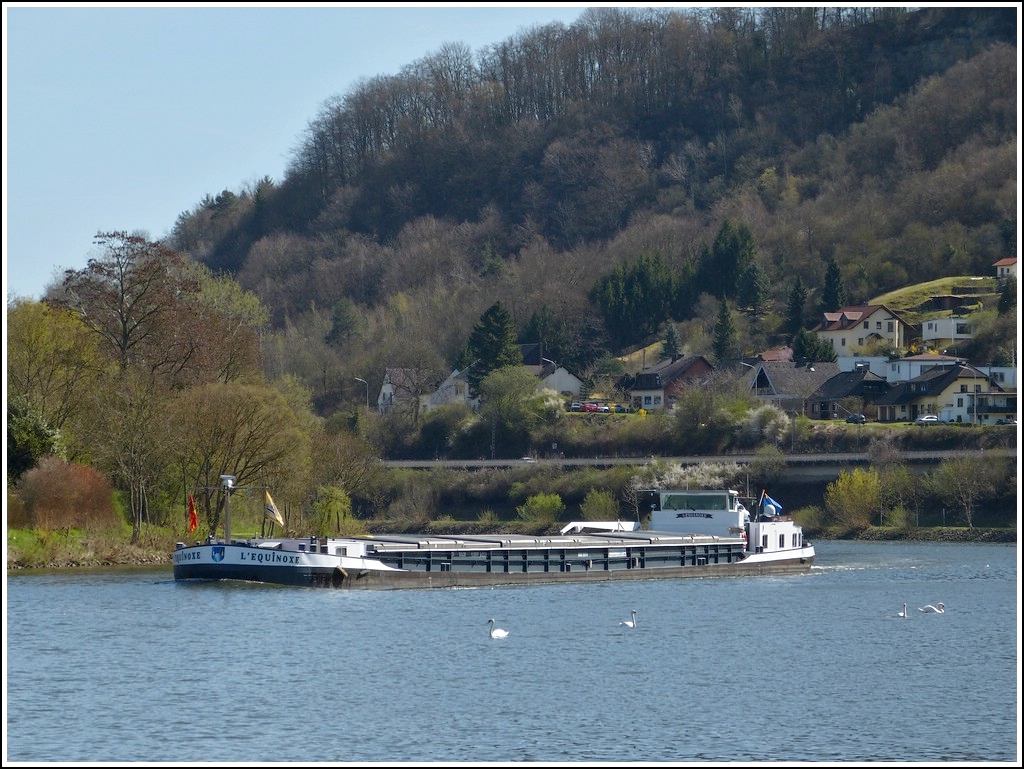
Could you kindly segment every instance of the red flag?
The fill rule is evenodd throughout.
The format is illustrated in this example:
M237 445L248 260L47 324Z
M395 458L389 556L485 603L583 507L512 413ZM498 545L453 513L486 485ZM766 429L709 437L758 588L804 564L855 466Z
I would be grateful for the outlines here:
M189 533L195 531L198 526L198 517L195 505L195 501L193 495L190 494L188 498L188 513L189 517L188 528Z

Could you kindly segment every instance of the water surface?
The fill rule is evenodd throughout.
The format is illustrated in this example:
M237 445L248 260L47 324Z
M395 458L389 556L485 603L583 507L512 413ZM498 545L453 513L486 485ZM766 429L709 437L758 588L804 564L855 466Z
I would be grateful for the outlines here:
M687 762L1019 762L1018 548L1004 545L827 541L816 543L818 559L810 575L464 589L349 592L276 586L174 583L169 569L16 573L7 577L7 758L14 762ZM489 638L488 618L511 633L503 641ZM919 613L917 607L942 601L948 609L941 615ZM635 630L620 626L634 608L639 614ZM909 619L896 617L905 601L912 609Z

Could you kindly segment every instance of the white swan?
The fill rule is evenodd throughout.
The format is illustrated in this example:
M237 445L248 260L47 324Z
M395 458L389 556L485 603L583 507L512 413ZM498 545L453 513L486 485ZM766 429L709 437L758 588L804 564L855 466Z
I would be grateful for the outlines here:
M936 605L932 605L930 604L919 608L918 610L922 612L935 613L944 613L944 603L940 602Z
M502 629L495 626L495 620L493 619L489 619L487 624L491 626L489 632L491 638L504 638L508 636L508 631Z
M898 612L898 616L902 618L907 618L908 616L907 605L905 602L903 605L903 610L900 612Z
M636 622L637 610L631 610L631 619L623 621L618 624L621 626L625 626L631 628L636 628Z

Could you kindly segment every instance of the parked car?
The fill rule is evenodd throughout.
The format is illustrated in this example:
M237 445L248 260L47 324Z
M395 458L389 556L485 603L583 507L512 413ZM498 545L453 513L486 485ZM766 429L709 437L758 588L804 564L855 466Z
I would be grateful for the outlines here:
M583 410L583 404L580 402L571 402L569 410L573 412L578 412Z
M927 414L920 416L915 420L915 424L920 425L938 424L940 421L936 415Z
M995 425L1017 425L1017 419L1014 417L1010 417L1006 418L1001 418L996 420Z
M609 413L611 412L611 408L608 404L603 404L598 406L598 411L604 413Z
M598 408L597 403L587 402L582 405L582 411L587 412L598 412Z
M855 413L849 415L846 419L846 423L855 424L864 424L868 421L865 415L861 413Z

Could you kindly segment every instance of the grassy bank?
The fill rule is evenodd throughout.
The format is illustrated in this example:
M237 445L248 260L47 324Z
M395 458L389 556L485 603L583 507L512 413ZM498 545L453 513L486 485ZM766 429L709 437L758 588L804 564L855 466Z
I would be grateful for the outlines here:
M174 544L182 539L181 533L167 529L149 528L143 532L138 544L130 544L130 529L117 528L100 530L71 530L49 531L14 529L7 532L7 572L18 570L115 566L170 565ZM1017 529L1006 529L951 527L928 527L909 529L873 527L857 532L807 532L809 540L843 539L1002 543L1013 544L1017 543ZM495 533L479 531L480 524L475 522L455 522L448 520L445 531L453 533ZM527 524L517 523L501 528L507 532L513 527L518 533L549 534L547 530L527 530ZM432 527L420 527L419 532L430 528L430 533L440 533ZM557 531L561 524L556 524L551 531ZM250 536L240 532L239 537Z

